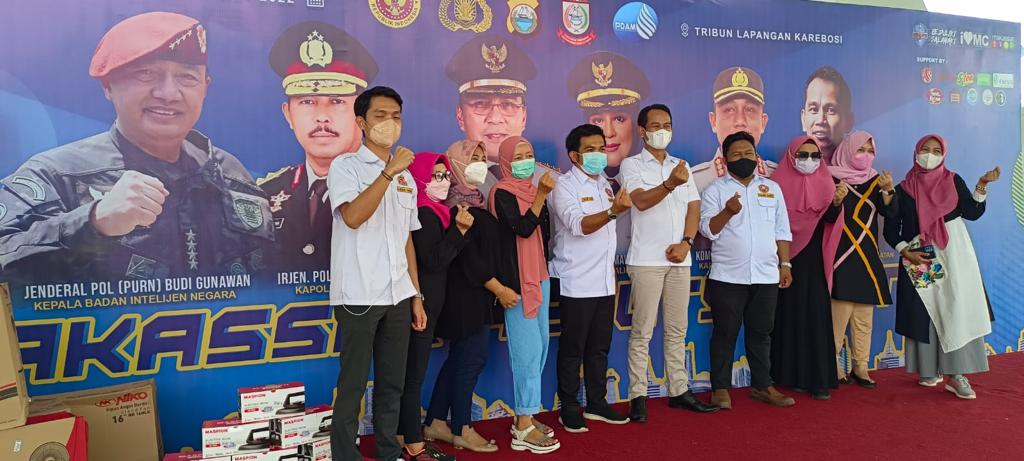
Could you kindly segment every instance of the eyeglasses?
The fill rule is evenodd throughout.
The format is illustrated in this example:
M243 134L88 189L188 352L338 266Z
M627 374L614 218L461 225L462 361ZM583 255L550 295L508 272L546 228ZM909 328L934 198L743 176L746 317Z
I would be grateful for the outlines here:
M436 172L432 174L432 178L437 182L441 182L445 180L449 180L450 181L452 177L452 173L449 171L447 171L442 173L440 172Z
M467 103L471 112L477 115L486 115L490 113L493 108L497 107L500 114L504 116L515 116L522 112L525 105L508 101L505 101L494 103L482 100L478 100Z
M813 152L799 151L795 154L795 158L803 160L810 158L813 159L821 159L822 155L821 152Z

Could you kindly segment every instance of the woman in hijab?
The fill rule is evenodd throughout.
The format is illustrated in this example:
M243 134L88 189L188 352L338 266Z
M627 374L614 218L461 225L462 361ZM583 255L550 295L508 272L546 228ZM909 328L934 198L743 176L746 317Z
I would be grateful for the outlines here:
M549 335L549 277L547 266L549 252L550 222L546 199L555 184L555 179L546 172L535 187L532 181L535 168L535 155L531 144L523 137L513 136L506 139L499 147L499 164L503 177L490 192L489 205L499 224L497 245L499 253L498 279L504 285L517 289L521 297L520 302L504 312L511 366L513 374L516 418L511 430L513 437L511 449L541 454L555 451L561 446L552 429L532 417L541 410L541 376L548 353Z
M473 217L462 208L452 213L444 202L449 193L451 176L448 160L442 153L421 152L415 156L413 163L408 168L414 179L418 192L417 197L418 215L422 228L412 232L413 245L415 249L420 287L424 297L424 305L427 315L427 329L418 332L414 330L410 334L404 389L401 400L398 433L403 436L405 452L410 459L437 460L455 460L454 456L447 455L434 445L425 443L421 422L421 391L434 336L434 329L445 301L446 281L449 266L466 244L465 236L474 223Z
M779 291L779 298L771 344L771 374L774 381L779 384L810 392L815 400L825 400L830 397L829 389L838 388L829 287L832 281L832 263L842 229L836 222L841 211L842 199L826 165L822 164L822 152L816 141L808 136L798 136L792 140L772 179L779 184L785 198L793 236L790 247L793 281L789 287Z
M487 174L486 154L482 142L464 140L454 143L448 150L448 158L452 168L452 185L445 203L453 217L465 209L473 219L473 225L465 235L466 244L449 266L444 306L437 320L435 334L449 343L449 352L435 382L426 416L424 434L428 440L441 440L452 444L457 448L480 452L495 452L498 448L494 441L484 438L471 427L472 396L479 377L484 368L489 348L491 326L493 322L492 307L498 302L505 307L514 307L518 301L517 291L503 285L497 279L498 241L498 222L486 209L486 199L477 188L485 182ZM446 422L450 413L452 424L451 429Z
M890 172L878 173L872 166L876 156L876 145L872 135L863 131L855 131L847 135L837 147L829 165L829 170L838 183L838 192L842 199L843 210L842 231L833 262L832 305L833 329L837 357L842 348L848 323L851 327L852 373L848 378L845 367L839 367L837 373L840 383L846 384L852 381L866 388L875 388L875 382L869 377L868 366L874 309L875 305L888 305L892 303L887 276L879 253L879 215L887 218L898 212L897 203L893 199L893 181Z
M963 399L974 399L976 395L964 374L989 371L983 336L991 332L991 314L973 245L964 221L980 219L985 210L988 184L999 179L1001 169L997 167L981 177L972 192L961 176L947 169L946 162L948 152L946 142L938 135L928 135L919 140L915 149L915 164L895 191L901 211L885 223L885 238L902 256L897 288L896 332L905 337L906 371L919 374L921 386L934 387L943 381L942 374L949 378L944 389Z

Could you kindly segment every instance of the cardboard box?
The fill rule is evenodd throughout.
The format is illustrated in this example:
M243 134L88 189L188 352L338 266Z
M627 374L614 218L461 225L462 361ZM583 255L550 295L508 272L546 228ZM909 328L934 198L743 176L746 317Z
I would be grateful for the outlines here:
M187 453L169 453L164 456L163 461L232 461L231 456L205 458L202 456L202 452L189 452Z
M308 449L307 452L311 460L312 461L331 461L332 459L331 443L330 436L318 438L313 440L313 442L307 445Z
M297 447L312 442L315 437L330 436L333 408L328 404L306 409L305 414L290 417L273 419L271 423L271 435L273 446L285 448Z
M202 429L203 456L207 458L219 456L242 454L250 454L269 450L272 446L271 439L270 421L242 422L239 418L229 420L217 420L204 422Z
M89 457L93 460L148 461L159 459L162 452L162 441L157 410L155 385L152 379L118 385L68 393L36 397L32 408L58 404L65 406L74 415L84 417L89 427Z
M66 413L54 413L29 417L25 426L0 431L0 460L11 461L61 460L72 461L88 461L88 432L86 419Z
M305 395L303 383L289 383L243 388L239 389L240 403L240 418L244 422L267 420L277 417L302 414L305 410Z
M306 451L308 446L304 446L289 448L279 448L267 451L256 453L236 455L232 457L232 461L310 461L310 457Z
M13 318L13 309L7 284L0 284L0 430L23 426L26 422L29 402L20 351Z

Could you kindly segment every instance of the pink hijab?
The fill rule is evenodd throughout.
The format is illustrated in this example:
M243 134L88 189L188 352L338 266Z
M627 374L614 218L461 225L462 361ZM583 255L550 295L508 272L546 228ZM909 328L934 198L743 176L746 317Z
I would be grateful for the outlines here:
M918 141L914 151L915 159L913 167L906 175L902 185L903 190L916 201L918 220L922 246L932 243L944 249L948 243L949 236L944 221L945 216L954 210L958 203L958 195L954 181L954 174L946 168L945 160L948 153L946 143L942 137L934 134L929 134ZM916 155L929 139L936 139L942 147L943 159L939 166L931 170L926 170L916 163Z
M454 167L452 171L452 187L445 203L451 207L458 205L465 205L470 207L485 208L486 203L482 193L474 186L467 184L465 177L465 170L472 158L474 151L478 148L484 148L482 142L467 139L454 142L447 150L448 159Z
M540 306L543 302L543 292L540 284L549 278L544 250L542 231L538 227L528 238L516 237L519 275L524 317L529 319L537 317ZM510 136L499 146L499 165L503 176L492 189L489 198L490 211L496 215L495 196L497 190L505 190L516 197L520 213L525 214L531 207L537 192L531 178L517 179L512 176L511 163L517 146L523 143L530 145L529 141L519 136Z
M870 164L865 170L856 168L854 160L858 150L864 143L870 140L877 150L877 146L871 134L864 131L857 131L847 134L837 147L829 163L829 170L833 176L850 185L860 185L879 174Z
M796 154L802 145L809 143L821 147L812 137L801 135L792 140L771 179L779 184L785 198L793 237L790 248L790 257L795 257L807 246L818 224L830 206L836 190L836 186L824 162L812 174L805 174L796 169ZM823 238L823 262L827 282L830 290L832 285L832 275L835 256L841 236L842 224L826 223Z
M408 169L415 181L418 190L417 199L417 206L421 208L425 207L432 211L437 215L446 230L450 224L450 210L448 206L441 202L436 201L428 196L425 190L426 186L433 180L433 168L440 160L450 172L451 168L448 159L444 154L429 152L420 152L415 155L414 160Z

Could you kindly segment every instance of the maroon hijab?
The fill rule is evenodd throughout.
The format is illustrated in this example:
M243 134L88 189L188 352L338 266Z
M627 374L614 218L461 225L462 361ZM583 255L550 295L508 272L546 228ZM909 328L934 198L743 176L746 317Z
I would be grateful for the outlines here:
M918 220L922 245L934 244L944 249L948 242L948 235L944 220L945 216L954 210L958 203L958 195L954 181L954 174L946 168L945 160L948 153L946 143L943 138L935 134L929 134L919 140L916 145L914 152L915 160L912 168L906 175L901 185L904 191L916 201ZM916 161L916 156L928 139L935 139L942 146L943 160L936 168L929 170L922 168Z

